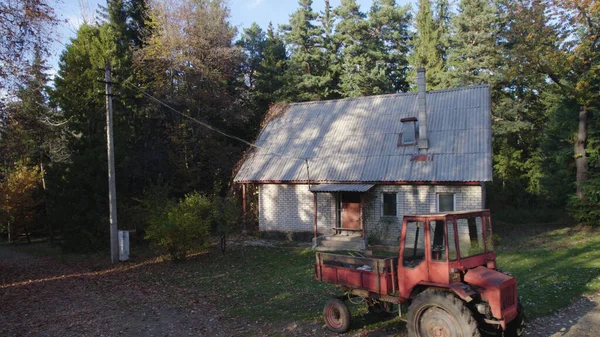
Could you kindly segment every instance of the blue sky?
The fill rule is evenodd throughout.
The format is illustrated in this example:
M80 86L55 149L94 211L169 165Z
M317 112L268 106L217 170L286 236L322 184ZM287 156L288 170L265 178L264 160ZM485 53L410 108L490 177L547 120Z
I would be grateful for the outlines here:
M277 26L288 22L289 15L297 9L298 5L297 0L229 0L229 5L231 12L231 16L230 21L239 31L250 26L253 22L257 22L265 30L270 22ZM58 59L60 54L71 37L74 37L78 27L85 20L92 22L99 3L105 5L106 1L90 0L56 0L55 10L59 17L64 23L59 26L57 40L53 48L54 54L49 64L53 69L57 69ZM363 12L368 11L372 3L372 0L357 0ZM324 0L313 0L313 9L318 12L324 9ZM334 7L338 6L341 0L330 0L331 6ZM410 0L396 0L400 4L405 4L410 2Z

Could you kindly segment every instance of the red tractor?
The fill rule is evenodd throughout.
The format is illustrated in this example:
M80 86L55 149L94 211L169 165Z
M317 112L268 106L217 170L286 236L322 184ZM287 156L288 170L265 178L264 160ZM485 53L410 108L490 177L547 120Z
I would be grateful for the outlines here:
M323 312L326 325L332 331L342 333L348 330L350 323L350 313L344 299L355 301L364 300L372 312L391 312L396 307L401 317L402 305L408 305L407 324L409 337L469 337L491 334L503 336L522 336L525 328L523 310L517 296L517 280L509 274L496 270L496 257L493 245L490 211L482 210L404 216L403 220L399 247L387 247L387 256L377 256L368 251L365 257L324 253L316 253L315 277L318 281L336 284L345 294L328 301Z

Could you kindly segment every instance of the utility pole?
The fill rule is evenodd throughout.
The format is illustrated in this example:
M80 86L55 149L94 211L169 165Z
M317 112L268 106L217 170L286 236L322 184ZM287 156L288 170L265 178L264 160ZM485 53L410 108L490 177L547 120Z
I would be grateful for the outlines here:
M110 240L111 254L111 263L116 264L119 259L118 243L117 220L116 186L115 181L114 149L113 136L113 129L112 84L111 66L109 61L107 61L105 71L106 99L106 120L108 167L109 199Z

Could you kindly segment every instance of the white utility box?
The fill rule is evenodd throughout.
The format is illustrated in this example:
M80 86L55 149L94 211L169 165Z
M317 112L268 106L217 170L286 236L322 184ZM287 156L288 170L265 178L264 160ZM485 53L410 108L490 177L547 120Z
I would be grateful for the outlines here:
M119 230L118 233L119 258L119 261L128 261L129 259L129 250L130 252L129 244L129 231L123 230Z

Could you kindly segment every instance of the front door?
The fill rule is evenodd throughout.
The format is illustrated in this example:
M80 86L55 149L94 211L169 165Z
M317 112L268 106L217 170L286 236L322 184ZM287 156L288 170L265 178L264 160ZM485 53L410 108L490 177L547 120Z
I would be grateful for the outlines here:
M346 229L361 229L361 197L360 193L342 192L340 197L341 205L341 228Z

